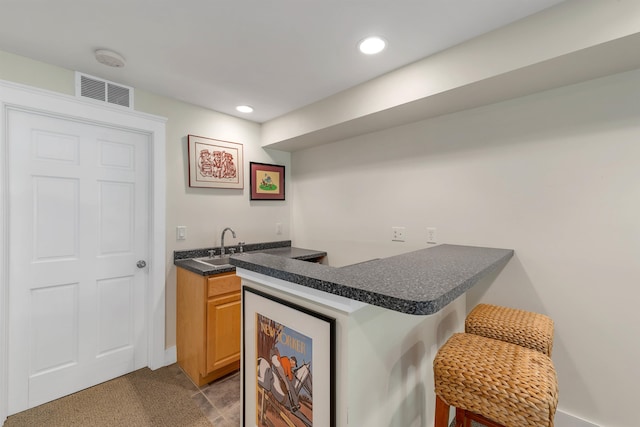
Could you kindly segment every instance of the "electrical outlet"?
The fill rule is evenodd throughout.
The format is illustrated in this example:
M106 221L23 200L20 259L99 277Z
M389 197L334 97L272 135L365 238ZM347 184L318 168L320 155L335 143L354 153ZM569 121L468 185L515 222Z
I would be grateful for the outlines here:
M437 243L437 237L436 235L437 229L433 227L428 227L427 230L427 243L433 244Z
M276 235L281 235L282 233L282 223L276 223Z
M404 227L392 227L392 241L404 242L405 241L406 233L406 228Z

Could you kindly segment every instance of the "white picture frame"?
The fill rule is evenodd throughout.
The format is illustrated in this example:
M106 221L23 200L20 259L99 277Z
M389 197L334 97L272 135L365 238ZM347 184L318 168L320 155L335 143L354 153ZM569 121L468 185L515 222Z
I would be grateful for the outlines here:
M188 149L189 187L237 189L244 189L244 171L243 144L225 141L194 135L188 135Z

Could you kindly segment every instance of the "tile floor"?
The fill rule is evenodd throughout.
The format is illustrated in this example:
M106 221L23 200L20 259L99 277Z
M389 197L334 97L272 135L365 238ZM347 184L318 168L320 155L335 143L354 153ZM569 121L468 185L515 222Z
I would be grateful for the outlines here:
M191 385L193 393L192 397L198 406L207 417L214 427L236 427L240 426L240 373L236 372L204 386L198 387L180 370L181 375L185 377ZM472 427L484 427L484 426L472 420ZM453 427L455 423L455 418L451 423L450 427Z
M193 393L192 398L198 406L207 417L214 427L240 427L240 375L239 371L231 374L201 387L197 387L181 370L182 375L191 383Z

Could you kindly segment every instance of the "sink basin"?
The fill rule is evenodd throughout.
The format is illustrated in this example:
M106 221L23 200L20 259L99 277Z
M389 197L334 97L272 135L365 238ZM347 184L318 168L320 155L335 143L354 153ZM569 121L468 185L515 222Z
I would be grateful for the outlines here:
M220 258L212 257L202 257L200 258L193 258L193 261L195 261L212 267L231 266L230 262L229 261L229 257Z

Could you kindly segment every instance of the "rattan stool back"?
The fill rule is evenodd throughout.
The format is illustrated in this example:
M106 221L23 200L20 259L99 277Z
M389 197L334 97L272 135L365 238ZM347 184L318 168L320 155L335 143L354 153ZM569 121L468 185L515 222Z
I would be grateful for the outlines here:
M551 357L553 343L554 323L552 319L544 315L523 310L488 304L478 304L469 314L465 321L465 332L508 342L539 351Z

